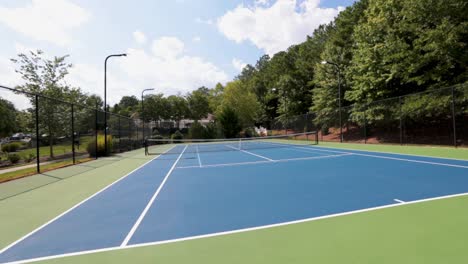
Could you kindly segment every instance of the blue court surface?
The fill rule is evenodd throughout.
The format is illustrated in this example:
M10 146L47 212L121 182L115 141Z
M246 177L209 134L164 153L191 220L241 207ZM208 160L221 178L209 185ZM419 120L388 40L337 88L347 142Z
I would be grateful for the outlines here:
M199 151L198 145L172 145L168 152L153 159L141 167L7 247L0 251L0 263L24 260L53 258L59 255L76 254L192 239L285 224L296 221L308 221L333 215L397 205L433 198L438 198L468 193L468 161L327 148L317 146L277 144L270 148L257 147L238 150L236 146L225 144L225 151Z

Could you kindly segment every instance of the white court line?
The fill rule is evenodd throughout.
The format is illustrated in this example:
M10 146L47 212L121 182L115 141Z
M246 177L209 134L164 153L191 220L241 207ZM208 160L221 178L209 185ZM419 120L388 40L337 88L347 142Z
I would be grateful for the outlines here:
M394 199L395 202L402 203L406 203L406 202L398 199Z
M273 224L254 227L221 232L202 235L182 238L162 241L137 244L130 245L123 247L113 247L77 252L57 255L24 260L6 263L7 264L20 264L53 259L89 254L103 252L142 247L159 245L205 238L221 236L252 231L266 229L283 226L308 222L354 214L361 213L395 207L404 206L431 201L451 198L463 196L467 196L468 193L462 193L436 197L417 200L401 203L397 203L375 207L345 212L322 216L303 219L292 221Z
M128 243L132 237L142 221L145 216L152 205L165 184L165 183L181 158L188 146L187 144L166 175L156 191L141 214L137 220L124 240L121 245L121 247L125 247Z
M265 157L261 155L256 154L245 150L239 149L236 148L228 145L225 146L242 152L255 156L256 156L269 161L276 161L272 159L271 159L267 157Z
M420 155L410 154L398 153L383 151L379 151L363 150L340 148L323 146L319 146L319 148L334 149L343 150L354 151L358 151L370 153L384 154L388 154L404 156L409 156L427 158L437 159L452 160L468 162L468 160L466 159L451 158L441 157L430 156Z
M401 158L382 156L352 152L347 152L347 153L351 153L358 156L372 157L375 158L386 159L402 161L417 163L428 164L442 166L454 167L459 168L463 168L468 169L468 166L459 165L453 164L442 163L417 160ZM346 153L346 152L328 150L324 150L315 148L312 149L316 150L334 153ZM296 147L299 148L305 149L309 149L311 148L303 147ZM397 155L401 155L399 154L394 154Z
M220 164L204 165L201 168L219 167L234 166L246 165L255 164L276 163L295 161L306 160L311 160L320 159L331 158L354 155L351 153L345 153L347 154L332 155L322 156L306 157L296 158L284 159L268 161L267 160L263 161L240 162L238 163L224 163ZM181 166L176 168L179 169L199 168L201 167L198 166Z
M199 167L203 167L202 166L201 160L199 152L198 145L196 145L196 149L199 165Z
M124 179L136 171L142 168L154 160L160 157L162 154L161 154L150 160L133 170L124 176L118 179L82 201L72 207L54 218L45 223L19 239L12 243L7 246L0 251L0 255L6 251L27 238L37 232L68 213L81 205L96 196L115 184ZM163 154L173 149L175 146L172 147L163 152Z

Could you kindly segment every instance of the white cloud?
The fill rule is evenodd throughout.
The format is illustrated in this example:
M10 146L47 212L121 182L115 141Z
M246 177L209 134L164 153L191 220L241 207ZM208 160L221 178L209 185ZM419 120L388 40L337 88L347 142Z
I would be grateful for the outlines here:
M46 41L61 46L65 46L72 42L72 38L71 33L89 19L90 15L88 11L73 3L67 0L32 0L32 2L22 7L12 8L0 7L0 22L8 26L14 30L22 34L35 40Z
M271 0L256 0L255 3L256 6L265 6L269 5L270 1Z
M195 20L196 23L211 25L213 24L213 20L209 19L203 19L199 17L198 16Z
M143 49L128 49L129 56L124 59L118 61L120 68L133 82L131 87L135 87L139 91L144 88L153 87L157 89L157 92L162 92L166 94L175 94L179 92L184 93L195 89L201 86L214 86L217 82L225 83L228 79L227 74L212 63L205 60L199 57L186 55L184 52L184 43L177 38L169 37L163 37L154 41L152 52L148 53Z
M247 64L245 63L241 60L237 58L234 58L232 61L232 63L233 67L239 71L240 73L243 69Z
M134 32L133 31L133 36L135 40L138 44L145 44L146 42L146 37L144 33L138 30Z
M261 0L256 2L255 7L249 7L242 5L237 6L234 10L229 11L217 20L218 29L229 39L240 43L244 41L249 41L271 56L277 52L287 49L291 45L300 43L306 40L306 36L312 34L314 30L321 24L330 22L344 7L330 8L319 8L320 0L305 0L299 4L297 0L279 0L270 6L265 6L270 2Z
M0 61L0 75L1 85L13 88L16 86L21 84L22 82L19 74L15 72L15 67L13 63L6 59L2 58ZM16 94L6 89L0 88L0 97L4 99L8 100L13 103L16 108L22 110L29 108L31 105L28 100L25 96L20 94Z
M192 38L192 42L198 43L201 42L201 37L197 36L196 36Z
M153 54L158 57L163 58L174 58L178 56L184 52L184 43L178 39L174 37L162 37L153 41L152 50Z

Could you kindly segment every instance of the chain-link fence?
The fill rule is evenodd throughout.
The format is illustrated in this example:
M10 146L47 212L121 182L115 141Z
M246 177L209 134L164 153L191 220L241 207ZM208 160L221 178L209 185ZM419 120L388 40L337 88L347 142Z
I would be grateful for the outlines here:
M319 139L325 141L368 143L408 144L454 146L468 146L468 85L455 85L455 86L392 98L361 105L357 104L341 108L341 112L337 110L330 113L317 113L314 118L312 126L319 131Z
M42 172L74 164L107 155L131 150L142 147L143 132L143 125L139 120L111 113L106 114L97 108L68 102L52 96L34 94L7 87L0 86L0 113L1 117L0 132L0 182L20 176ZM107 143L105 135L107 131Z

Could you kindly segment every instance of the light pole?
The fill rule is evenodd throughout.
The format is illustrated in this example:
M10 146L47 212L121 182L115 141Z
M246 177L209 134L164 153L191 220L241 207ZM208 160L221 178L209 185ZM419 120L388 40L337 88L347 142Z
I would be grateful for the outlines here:
M104 132L105 136L104 140L105 146L105 155L107 155L107 129L108 131L107 122L107 62L109 58L114 57L119 57L126 56L128 55L124 53L122 54L116 54L110 55L105 58L104 67Z
M341 103L341 80L340 78L341 74L341 70L338 64L330 61L324 60L320 63L324 65L327 64L334 65L332 66L336 67L338 74L338 97L339 113L339 117L340 135L340 140L341 144L343 142L342 123Z
M145 128L144 111L144 92L147 91L151 91L155 90L154 88L150 88L148 89L144 89L141 94L141 106L142 118L141 118L143 122L143 140L145 140Z

